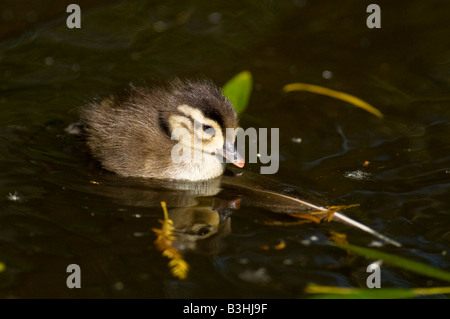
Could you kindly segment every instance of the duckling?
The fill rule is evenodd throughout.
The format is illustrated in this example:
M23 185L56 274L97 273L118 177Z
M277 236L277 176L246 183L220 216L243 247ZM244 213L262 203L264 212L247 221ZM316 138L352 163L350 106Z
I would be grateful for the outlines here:
M81 120L85 127L87 144L93 156L98 159L103 167L120 175L169 180L201 181L216 178L224 173L225 158L238 167L244 167L244 160L236 150L236 129L238 125L237 114L228 99L224 97L219 88L208 80L186 80L174 79L166 85L152 88L131 86L122 93L110 96L98 102L92 102L82 109ZM179 152L189 154L198 160L183 161L175 160L173 156ZM173 133L178 131L189 132L187 138L184 134L177 140Z

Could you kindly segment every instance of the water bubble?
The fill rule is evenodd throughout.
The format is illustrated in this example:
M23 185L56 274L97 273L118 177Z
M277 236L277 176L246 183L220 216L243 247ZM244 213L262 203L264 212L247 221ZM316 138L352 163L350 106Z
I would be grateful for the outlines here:
M358 180L366 180L370 179L371 175L372 174L359 170L355 170L357 171L353 171L345 172L344 177L351 179Z
M288 266L289 265L293 265L294 263L295 262L291 259L284 259L283 262L283 264Z
M163 21L158 21L153 24L154 31L155 30L157 32L163 32L167 30L168 28L168 24Z
M298 144L302 143L302 139L299 137L293 137L292 136L291 141Z
M80 69L80 65L75 63L76 64L73 64L71 69L73 70L71 71L78 72Z
M360 41L360 46L363 48L368 48L370 45L370 40L366 38L362 38Z
M290 66L289 67L289 73L291 74L295 74L299 71L298 70L297 66L293 65L292 65Z
M322 77L325 79L331 79L333 75L333 73L332 72L328 70L324 70L322 73Z
M124 288L124 284L123 283L119 281L120 282L116 282L113 286L115 290L122 290Z
M380 241L372 240L374 241L372 241L367 245L370 247L383 247L384 245L384 243Z
M138 61L141 57L141 56L140 52L133 52L132 54L131 52L130 58L135 61Z
M46 65L50 66L54 64L54 58L52 57L46 57L44 62L45 62Z
M9 200L14 201L21 201L21 199L22 199L20 194L16 191L12 192L14 193L9 193L7 197Z
M253 283L266 283L271 281L271 278L268 273L266 268L262 267L256 270L252 270L248 269L243 272L239 274L239 278L245 281L247 281Z
M218 12L212 12L208 17L208 19L209 23L214 24L219 24L221 22L222 18L222 13Z

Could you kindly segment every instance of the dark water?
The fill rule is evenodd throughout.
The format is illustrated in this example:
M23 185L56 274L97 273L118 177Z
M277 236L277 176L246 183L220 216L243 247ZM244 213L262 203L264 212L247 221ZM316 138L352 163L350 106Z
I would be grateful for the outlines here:
M188 2L96 1L94 6L81 1L82 29L67 29L65 7L49 1L0 4L1 41L0 46L0 260L6 268L0 274L1 297L172 298L304 298L307 283L344 287L366 287L368 259L350 257L343 251L325 244L331 230L346 233L351 243L363 246L374 245L375 238L351 227L333 222L285 227L266 224L289 219L250 203L242 193L240 210L229 210L239 193L218 192L217 184L198 186L174 185L182 191L150 181L122 178L99 169L85 154L82 143L63 129L78 119L78 108L91 98L107 94L130 83L148 83L173 76L206 76L220 85L242 70L251 70L256 84L247 110L240 120L243 127L280 128L280 169L272 178L315 195L331 205L360 204L345 214L401 242L404 247L383 246L381 250L449 270L450 220L450 41L449 4L445 1L412 1L380 2L382 29L367 29L367 2L363 1L194 1ZM169 203L171 217L181 225L195 219L206 225L177 242L191 268L187 280L181 281L169 274L168 261L154 246L155 235L151 228L160 227L161 199ZM342 102L309 93L282 93L281 88L290 82L307 82L354 94L380 109L386 116L382 120ZM382 287L435 287L445 283L385 265L382 269ZM82 289L67 289L67 265L79 264L82 275ZM196 199L203 186L212 196ZM261 246L273 247L282 242L286 248L265 250ZM246 170L258 172L258 164L252 164Z

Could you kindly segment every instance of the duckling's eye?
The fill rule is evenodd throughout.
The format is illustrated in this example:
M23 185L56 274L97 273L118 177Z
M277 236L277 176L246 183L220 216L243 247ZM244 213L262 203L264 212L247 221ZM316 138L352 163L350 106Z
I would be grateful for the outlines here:
M204 227L200 228L200 229L196 231L196 235L201 236L203 236L209 233L210 232L210 228L208 227Z
M203 124L202 127L203 131L208 134L211 135L215 135L215 129L211 126Z

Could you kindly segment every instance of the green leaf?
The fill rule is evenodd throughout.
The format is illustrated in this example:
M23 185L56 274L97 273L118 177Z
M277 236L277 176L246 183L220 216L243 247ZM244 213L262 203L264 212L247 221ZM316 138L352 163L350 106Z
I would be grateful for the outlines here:
M365 258L378 260L379 259L383 260L384 263L388 264L410 271L414 272L418 274L450 282L450 272L444 271L440 269L418 262L414 261L401 257L378 251L373 249L347 244L333 243L334 246L350 251Z
M226 83L223 88L223 94L227 97L234 107L238 114L242 114L246 108L251 94L252 88L252 74L248 71L242 71L236 75Z
M309 284L306 288L305 292L311 294L319 294L311 298L328 299L390 299L411 298L430 295L446 294L450 294L450 287L418 288L378 288L368 289L345 287L335 287L321 286L313 284Z
M450 294L450 287L412 288L378 288L368 289L348 287L344 287L322 286L314 284L310 284L306 287L305 292L311 294L318 294L312 298L329 299L388 299L411 298L429 295L446 295ZM450 272L445 271L419 262L409 260L405 258L368 248L347 244L332 242L332 245L337 247L364 257L370 259L381 260L385 263L422 275L446 281L450 281Z
M371 289L351 288L330 287L324 286L318 286L311 284L306 288L306 292L312 294L319 294L311 298L318 299L389 299L412 298L417 296L413 290L402 288L375 288Z

